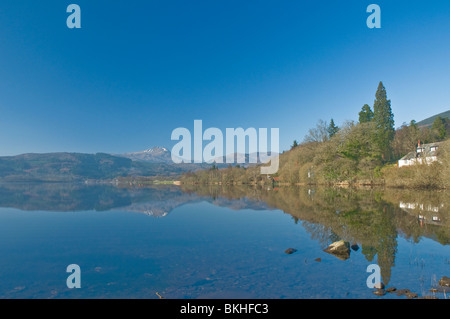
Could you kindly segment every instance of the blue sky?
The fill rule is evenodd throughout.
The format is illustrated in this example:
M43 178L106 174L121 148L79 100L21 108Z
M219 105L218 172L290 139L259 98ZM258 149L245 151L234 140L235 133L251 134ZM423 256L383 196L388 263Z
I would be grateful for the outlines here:
M397 126L412 119L419 120L450 109L450 1L396 0L298 1L214 0L153 1L47 0L38 1L4 0L0 4L0 155L65 151L93 153L98 152L118 153L136 151L156 146L172 147L171 132L179 126L193 130L194 119L202 119L204 128L217 127L224 131L228 127L280 128L280 150L288 149L294 139L301 141L309 129L320 119L327 121L333 118L338 125L347 120L357 120L358 113L365 102L372 106L379 81L383 81L392 104ZM381 7L382 29L368 29L366 7L374 2ZM81 7L82 29L68 29L66 8L73 2Z

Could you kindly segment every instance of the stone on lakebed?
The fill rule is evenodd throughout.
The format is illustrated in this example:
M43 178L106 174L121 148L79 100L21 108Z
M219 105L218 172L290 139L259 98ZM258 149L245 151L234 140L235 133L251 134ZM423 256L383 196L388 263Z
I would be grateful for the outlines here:
M292 254L296 252L298 250L294 248L289 248L285 250L285 253L288 254Z
M450 278L446 276L442 277L439 281L439 285L445 287L450 287Z
M328 253L333 255L342 260L347 260L350 256L350 244L344 240L340 240L340 241L335 242L328 246L324 251Z

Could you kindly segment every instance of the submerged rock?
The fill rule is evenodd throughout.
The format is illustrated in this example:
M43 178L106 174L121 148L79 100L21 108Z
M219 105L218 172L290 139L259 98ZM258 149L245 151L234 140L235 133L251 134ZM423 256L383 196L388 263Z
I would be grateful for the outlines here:
M400 289L396 291L397 295L398 296L405 295L411 292L410 291L409 289Z
M354 244L350 246L351 249L356 252L357 251L359 250L359 246L356 244Z
M383 289L377 289L373 291L374 294L378 296L384 296L386 293L387 292Z
M417 298L419 296L417 295L419 294L410 292L405 294L408 298L409 299Z
M288 254L292 254L296 252L298 250L294 248L289 248L285 250L285 253Z
M374 288L379 289L384 289L385 287L385 285L381 282L379 282L375 284L374 287Z
M450 287L450 278L446 276L442 277L439 281L439 285L445 287Z
M435 287L430 289L429 291L435 293L450 293L450 287L441 286L437 286Z
M328 253L333 255L342 260L347 260L350 256L350 247L349 243L344 241L345 240L341 240L336 242L335 242L328 246L324 251Z
M397 289L394 287L388 287L390 288L386 288L386 292L391 293L395 292Z

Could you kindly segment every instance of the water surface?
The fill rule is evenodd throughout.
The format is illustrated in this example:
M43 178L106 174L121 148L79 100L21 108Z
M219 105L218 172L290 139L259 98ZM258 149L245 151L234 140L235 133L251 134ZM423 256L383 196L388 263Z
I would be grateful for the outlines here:
M275 189L206 187L196 188L167 186L129 189L97 185L34 184L30 185L0 185L0 298L159 298L157 294L167 298L365 298L406 298L393 294L377 297L366 285L369 264L379 264L383 281L387 287L406 288L419 295L445 298L449 294L429 292L443 275L450 276L450 238L449 197L447 193L401 191L293 188ZM344 261L323 251L329 244L342 239L352 244L350 257ZM81 269L81 289L68 289L66 266L77 263ZM285 254L287 248L298 249L294 254Z

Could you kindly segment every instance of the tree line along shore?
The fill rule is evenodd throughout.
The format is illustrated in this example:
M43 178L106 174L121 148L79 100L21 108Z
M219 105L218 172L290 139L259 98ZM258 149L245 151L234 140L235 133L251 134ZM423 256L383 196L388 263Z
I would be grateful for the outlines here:
M358 114L358 121L347 121L338 127L332 118L329 123L320 119L315 127L310 129L301 143L294 139L291 149L279 155L279 171L273 175L261 175L259 165L244 167L238 165L220 169L214 165L209 169L184 174L179 182L186 184L259 185L307 185L378 186L423 189L450 189L450 120L438 116L431 125L420 126L413 120L395 129L394 124L394 115L384 85L380 81L372 108L366 103ZM418 144L434 143L440 142L436 161L423 161L414 165L398 167L398 160L417 148Z

